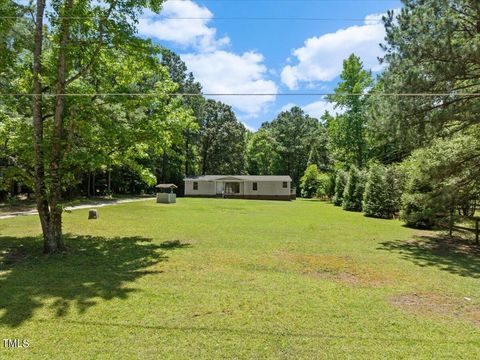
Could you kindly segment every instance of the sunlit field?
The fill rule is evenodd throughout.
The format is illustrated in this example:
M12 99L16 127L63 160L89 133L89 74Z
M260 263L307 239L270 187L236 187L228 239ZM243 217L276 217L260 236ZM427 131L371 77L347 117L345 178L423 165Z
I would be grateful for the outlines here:
M315 201L276 202L211 199L180 199L176 205L157 205L152 200L100 208L100 220L87 220L87 209L64 214L64 225L68 254L43 256L38 218L34 216L0 220L0 332L2 339L28 339L28 348L6 349L0 343L0 358L89 359L149 358L154 359L232 358L251 359L377 358L474 359L480 357L480 255L473 245L453 243L441 238L441 234L421 232L403 227L401 222L364 218L362 214L347 212L326 203Z

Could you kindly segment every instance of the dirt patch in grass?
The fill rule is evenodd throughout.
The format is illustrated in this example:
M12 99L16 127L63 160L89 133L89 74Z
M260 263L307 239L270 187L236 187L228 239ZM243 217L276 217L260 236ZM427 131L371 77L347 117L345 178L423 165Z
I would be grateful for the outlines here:
M342 256L326 254L301 254L283 253L279 256L283 259L294 264L307 268L323 269L328 270L333 269L338 270L347 268L352 266L353 262L352 258L349 256Z
M393 306L401 309L405 312L426 316L442 317L448 319L460 319L467 320L474 323L475 325L480 326L480 304L474 302L468 297L463 298L430 293L423 294L408 294L391 297L390 302Z
M301 274L323 280L328 280L340 282L345 284L354 285L360 284L362 280L359 276L346 272L321 271L314 272L306 272Z
M345 256L325 254L288 254L282 254L282 259L286 259L295 268L303 275L319 279L335 281L350 285L354 285L375 287L387 284L390 281L381 273L377 272L371 268L359 263L349 256Z

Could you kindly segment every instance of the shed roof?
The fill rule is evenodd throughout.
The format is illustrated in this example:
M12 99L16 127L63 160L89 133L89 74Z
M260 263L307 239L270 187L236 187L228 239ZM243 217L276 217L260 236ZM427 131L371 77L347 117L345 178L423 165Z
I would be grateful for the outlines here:
M189 177L184 179L184 181L214 181L231 180L236 181L234 180L245 181L254 181L258 182L267 181L280 181L284 182L292 181L291 177L287 175L277 176L263 176L241 175L203 175L205 176Z
M178 187L174 184L160 184L156 186L156 188L161 189L175 189Z

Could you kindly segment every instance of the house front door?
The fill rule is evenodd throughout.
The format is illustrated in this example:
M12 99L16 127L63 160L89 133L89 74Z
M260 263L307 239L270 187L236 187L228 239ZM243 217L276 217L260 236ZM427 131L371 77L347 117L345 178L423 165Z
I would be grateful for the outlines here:
M224 183L222 182L217 182L216 185L216 194L219 195L223 195L224 189Z

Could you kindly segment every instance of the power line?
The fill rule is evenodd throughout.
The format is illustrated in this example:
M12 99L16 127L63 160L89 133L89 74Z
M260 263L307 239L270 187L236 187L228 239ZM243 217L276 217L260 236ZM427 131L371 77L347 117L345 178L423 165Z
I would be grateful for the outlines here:
M155 20L161 21L168 20L208 20L213 21L220 20L235 21L239 20L264 21L327 21L331 22L338 21L365 22L368 24L371 23L380 23L384 20L380 19L350 18L327 18L305 17L161 17ZM62 17L55 17L61 19L71 19L76 20L89 19L93 19L96 17L87 17L89 16L81 17L73 17L68 16ZM0 19L16 19L23 18L23 16L0 16Z
M237 3L246 2L359 2L357 3L364 2L400 2L400 0L200 0L198 1L207 2L239 2ZM191 0L167 0L173 2L178 2L189 1Z
M480 97L480 93L370 93L366 94L360 93L343 93L339 94L333 93L200 93L202 94L194 93L65 93L63 94L42 94L39 96L50 97L62 96L69 97L90 97L94 96L109 97L145 97L168 96L190 97L205 96L226 96L230 97L237 96L283 96L287 97L290 96L294 97L307 96L337 96L354 97L358 96L379 97L451 97ZM27 93L1 93L0 96L38 96L37 94Z

